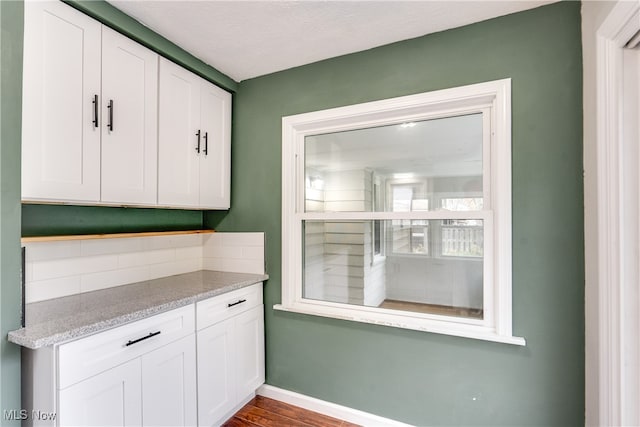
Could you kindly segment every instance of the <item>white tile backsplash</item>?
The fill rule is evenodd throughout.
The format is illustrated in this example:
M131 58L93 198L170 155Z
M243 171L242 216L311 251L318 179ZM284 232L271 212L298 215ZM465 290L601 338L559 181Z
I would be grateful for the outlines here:
M205 247L208 245L229 247L240 246L260 246L264 247L264 232L258 232L237 233L225 232L217 232L219 233L214 233L205 237Z
M248 247L242 247L241 258L246 259L257 260L264 261L264 246L250 246Z
M120 269L109 271L105 271L83 275L81 277L81 292L88 292L107 288L126 284L149 280L149 266L142 266L140 267L136 267L124 269Z
M82 250L82 256L129 253L133 253L141 251L143 249L142 244L142 238L117 238L115 239L101 239L80 241Z
M31 243L27 244L28 250L26 253L26 262L47 261L58 259L81 257L81 241L60 241L58 242L47 242Z
M237 233L230 233L220 232L207 236L204 241L203 250L203 267L206 269L233 272L244 272L258 274L262 274L265 272L264 253L264 244L265 238L263 232Z
M175 256L176 260L186 260L193 259L202 258L203 254L203 250L202 246L190 246L192 247L175 248Z
M127 268L146 265L148 264L148 252L138 252L136 253L129 253L118 255L118 268Z
M58 259L47 261L45 260L32 263L32 274L33 280L45 280L49 279L70 276L74 276L89 273L117 269L118 263L118 259L117 255L105 255L98 256Z
M47 280L27 282L26 303L36 302L54 298L77 294L81 292L81 276L69 276L71 277L66 277Z
M202 269L202 257L197 259L180 260L170 263L162 263L149 266L149 279L153 279L200 270Z
M205 258L204 263L204 269L232 272L238 272L258 274L264 274L264 262L260 260L230 259L231 258Z
M264 233L223 233L140 237L52 242L26 243L26 303L34 302L179 274L206 269L260 274L264 273Z
M173 249L181 247L202 246L203 242L203 234L195 234L193 235L181 235L159 236L152 236L143 238L143 250L166 249Z
M241 258L244 248L240 246L236 247L210 245L204 247L204 257L219 258Z
M145 252L147 260L147 264L152 264L167 263L175 260L175 253L176 255L175 249L164 249L156 250Z

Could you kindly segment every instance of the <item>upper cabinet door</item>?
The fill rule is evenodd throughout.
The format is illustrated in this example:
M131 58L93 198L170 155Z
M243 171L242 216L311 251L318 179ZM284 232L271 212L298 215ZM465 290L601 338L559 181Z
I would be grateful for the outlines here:
M155 204L157 200L157 113L158 91L158 55L150 50L110 29L103 26L102 35L102 173L101 199L105 202L147 204Z
M199 163L200 155L204 146L204 134L200 128L200 91L201 79L192 73L161 57L160 61L159 102L158 192L158 204L166 206L176 206L199 207Z
M203 81L201 96L201 125L205 140L204 150L201 154L200 167L200 207L223 209L230 209L230 177L231 103L231 94L210 83Z
M101 24L61 2L45 2L27 1L25 5L22 148L22 199L27 200L66 200L99 201L100 195L100 129L96 120L99 113L92 101L100 95L100 64Z

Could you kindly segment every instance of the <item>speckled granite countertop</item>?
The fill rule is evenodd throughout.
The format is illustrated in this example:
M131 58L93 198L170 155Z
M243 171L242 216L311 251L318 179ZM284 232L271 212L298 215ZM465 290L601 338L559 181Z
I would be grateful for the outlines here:
M91 292L29 304L26 307L26 327L9 333L8 337L9 341L28 348L35 349L86 336L202 300L248 286L268 279L268 275L221 272L203 270L195 272L177 275Z

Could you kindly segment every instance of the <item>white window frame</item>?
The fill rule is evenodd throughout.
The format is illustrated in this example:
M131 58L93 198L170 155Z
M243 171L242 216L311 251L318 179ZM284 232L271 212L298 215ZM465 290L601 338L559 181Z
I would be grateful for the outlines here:
M524 338L512 336L512 304L511 155L511 79L494 81L307 113L283 117L282 166L282 303L274 305L274 309L340 319L519 345L525 345ZM483 320L394 310L307 299L302 295L303 277L303 222L309 220L389 220L394 219L482 219L485 227L485 243L483 276ZM435 211L399 213L389 212L304 212L304 144L305 136L469 114L485 111L483 130L490 143L483 146L483 190L485 198L484 211L466 212Z

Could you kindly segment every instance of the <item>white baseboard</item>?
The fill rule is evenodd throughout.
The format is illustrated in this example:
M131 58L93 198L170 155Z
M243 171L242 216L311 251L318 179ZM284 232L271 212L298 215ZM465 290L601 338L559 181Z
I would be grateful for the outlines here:
M312 411L353 423L368 427L409 427L411 425L340 405L276 387L265 384L256 390L256 394L284 402L296 406Z

